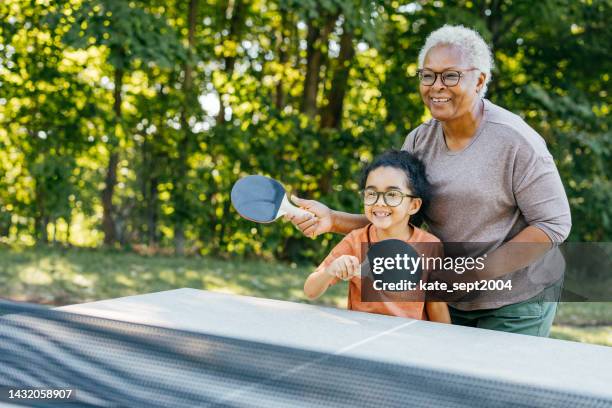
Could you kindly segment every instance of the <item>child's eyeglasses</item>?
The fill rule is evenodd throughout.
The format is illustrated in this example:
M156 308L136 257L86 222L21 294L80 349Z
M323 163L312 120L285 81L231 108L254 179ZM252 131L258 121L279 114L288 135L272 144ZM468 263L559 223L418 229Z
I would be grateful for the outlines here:
M365 205L373 205L377 203L381 195L383 196L383 200L386 205L391 207L395 207L400 205L405 197L416 198L419 197L409 194L405 194L398 190L389 190L384 192L380 192L373 189L366 189L361 192L363 199Z

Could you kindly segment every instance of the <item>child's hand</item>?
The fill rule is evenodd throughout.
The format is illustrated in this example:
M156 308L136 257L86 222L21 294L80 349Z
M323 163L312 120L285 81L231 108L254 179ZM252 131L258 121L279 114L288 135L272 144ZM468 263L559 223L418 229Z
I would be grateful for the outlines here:
M343 255L333 261L326 269L326 273L343 280L348 280L354 276L358 275L360 272L360 267L359 260L357 257L349 255Z

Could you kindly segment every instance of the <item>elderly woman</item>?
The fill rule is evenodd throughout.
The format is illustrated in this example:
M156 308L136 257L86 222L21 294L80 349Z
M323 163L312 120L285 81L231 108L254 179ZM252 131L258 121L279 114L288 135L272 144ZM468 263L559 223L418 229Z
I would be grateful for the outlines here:
M484 99L493 63L491 51L478 33L462 26L445 26L430 34L418 56L421 99L433 117L416 128L406 137L402 149L415 153L425 163L429 180L433 187L431 204L425 215L429 230L444 242L488 242L487 252L493 259L496 254L508 264L496 271L495 277L527 267L533 259L528 256L500 256L511 246L520 243L540 243L546 246L564 241L569 234L571 223L568 201L556 167L543 139L518 116ZM533 298L542 290L525 284L511 301L482 292L468 301L450 303L451 318L454 324L542 336L548 336L556 310L556 302L546 302L541 298ZM320 202L293 197L294 202L317 216L290 219L308 236L313 237L325 232L347 233L368 223L363 216L333 211Z

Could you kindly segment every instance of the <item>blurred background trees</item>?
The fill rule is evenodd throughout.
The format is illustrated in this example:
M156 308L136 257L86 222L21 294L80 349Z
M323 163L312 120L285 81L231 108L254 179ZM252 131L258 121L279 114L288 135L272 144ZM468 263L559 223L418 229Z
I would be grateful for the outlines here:
M261 226L240 219L230 206L229 193L233 182L242 175L259 172L279 179L296 193L347 211L361 211L356 185L361 164L383 150L400 147L405 135L427 117L418 93L416 57L428 33L444 24L463 24L477 29L493 48L496 66L487 98L525 118L545 139L558 165L571 205L574 224L570 241L612 241L610 96L612 1L608 0L524 0L416 1L412 2L351 0L223 0L157 1L6 0L0 3L0 237L9 242L124 247L146 245L182 253L254 255L299 261L319 260L340 237L330 235L314 241L304 238L288 224Z

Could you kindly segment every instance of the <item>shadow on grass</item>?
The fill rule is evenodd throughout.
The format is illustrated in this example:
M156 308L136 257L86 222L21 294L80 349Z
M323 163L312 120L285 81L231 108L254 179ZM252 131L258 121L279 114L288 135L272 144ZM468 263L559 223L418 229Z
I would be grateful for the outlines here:
M146 257L131 253L99 250L42 248L38 247L17 251L0 247L0 284L2 288L1 296L17 300L54 305L64 305L154 292L186 287L277 299L307 302L302 290L304 281L313 268L302 266L296 266L260 260L222 260L208 257L196 258L184 258L165 256ZM345 305L346 284L339 284L329 290L316 304Z

